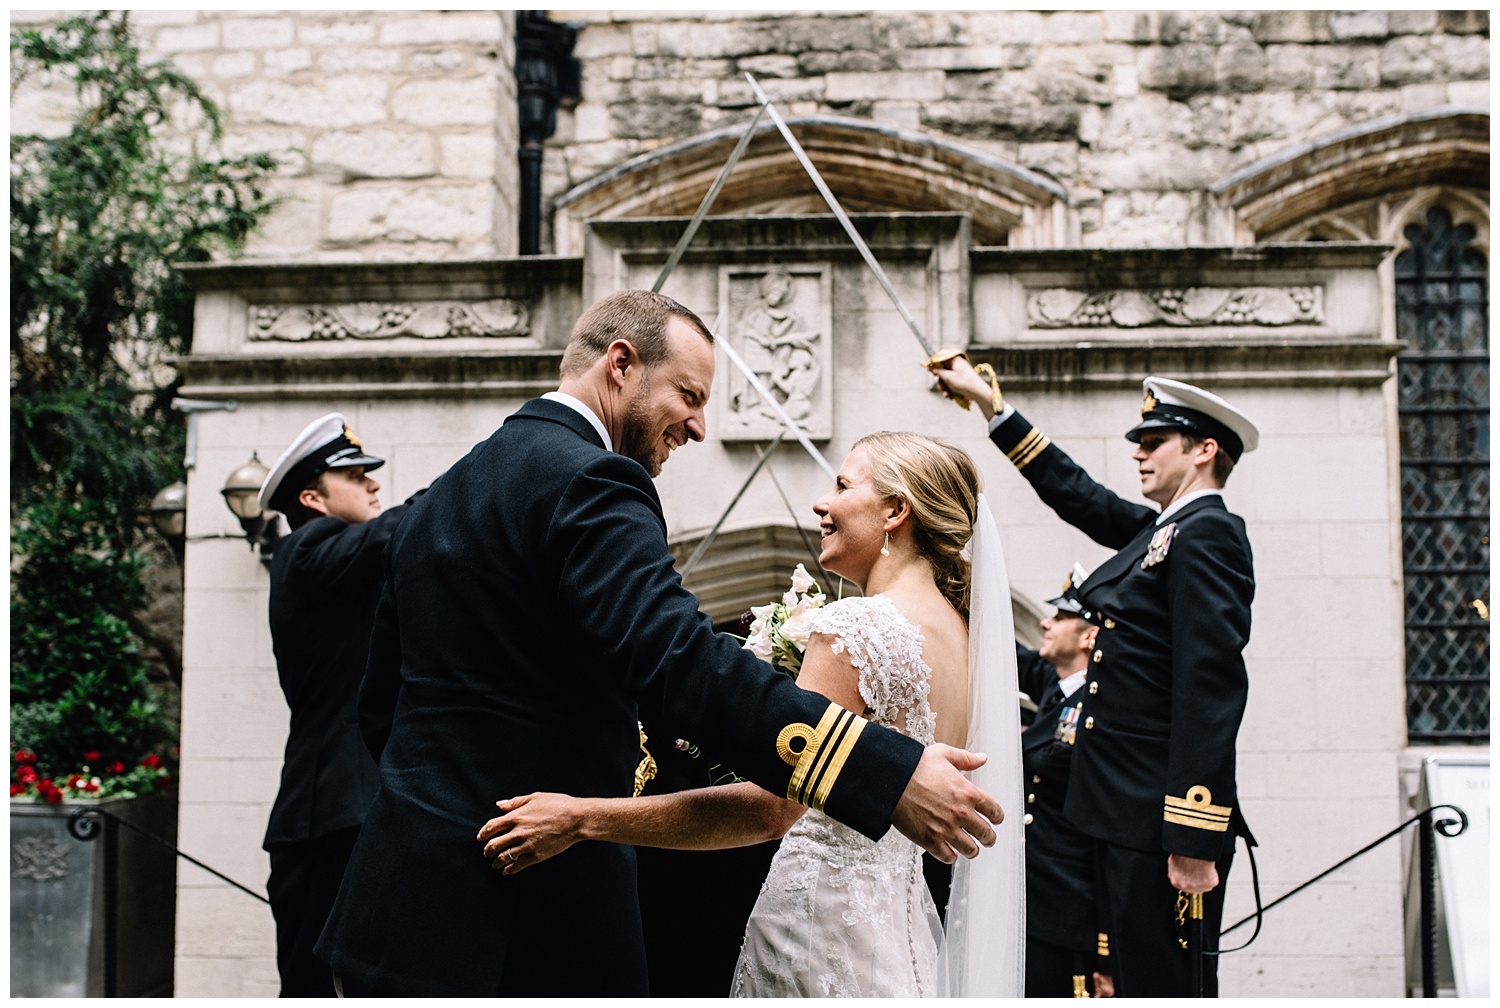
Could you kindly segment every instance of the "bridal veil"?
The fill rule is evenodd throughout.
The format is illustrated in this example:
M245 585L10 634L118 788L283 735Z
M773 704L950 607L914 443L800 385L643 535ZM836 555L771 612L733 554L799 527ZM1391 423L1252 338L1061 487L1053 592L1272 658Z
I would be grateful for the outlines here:
M1021 997L1024 989L1025 873L1023 783L1014 628L1007 571L997 528L984 494L980 494L971 546L971 573L969 667L970 728L967 749L988 754L987 764L970 774L973 782L998 800L1006 816L996 828L997 842L973 859L959 858L954 870L939 968L940 994L949 997Z

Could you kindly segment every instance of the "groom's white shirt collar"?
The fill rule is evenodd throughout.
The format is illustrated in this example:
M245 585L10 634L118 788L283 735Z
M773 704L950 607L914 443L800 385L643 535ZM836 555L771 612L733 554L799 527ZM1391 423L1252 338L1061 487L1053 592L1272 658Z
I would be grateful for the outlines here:
M1069 697L1083 685L1087 676L1087 669L1082 669L1060 680L1059 684L1065 698Z
M564 405L576 411L590 423L599 435L604 446L607 451L613 451L612 440L610 436L599 417L588 407L584 403L568 394L557 391L552 391L544 394L541 398L548 399Z

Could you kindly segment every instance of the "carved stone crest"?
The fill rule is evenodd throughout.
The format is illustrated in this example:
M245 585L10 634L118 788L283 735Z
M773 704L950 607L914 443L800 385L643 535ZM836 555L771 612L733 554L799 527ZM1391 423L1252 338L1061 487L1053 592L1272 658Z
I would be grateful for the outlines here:
M813 439L831 438L832 323L829 268L825 264L785 267L774 264L760 267L721 267L720 277L721 338L728 339L780 408ZM783 424L746 377L735 367L724 368L727 383L726 412L720 435L724 441L770 440L783 430Z
M391 339L402 337L433 339L472 337L516 337L529 335L529 314L526 305L512 299L499 298L476 302L442 301L402 303L361 302L342 304L293 305L252 305L249 310L248 338L253 341L304 341Z
M1030 327L1039 329L1093 327L1136 328L1150 326L1280 326L1296 324L1319 324L1323 322L1323 290L1321 286L1298 286L1294 287L1189 288L1133 289L1098 291L1056 288L1033 291L1027 297L1027 320Z
M68 845L58 840L44 837L26 837L14 843L12 848L13 874L18 877L43 882L60 880L69 874Z

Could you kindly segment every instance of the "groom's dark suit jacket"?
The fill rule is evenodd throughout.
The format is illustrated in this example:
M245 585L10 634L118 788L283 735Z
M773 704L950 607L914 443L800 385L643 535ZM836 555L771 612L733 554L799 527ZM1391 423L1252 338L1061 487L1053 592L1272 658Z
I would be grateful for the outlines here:
M510 878L490 869L475 836L500 799L544 790L592 796L629 796L639 752L637 720L685 725L740 772L768 789L810 803L872 837L880 836L921 754L920 744L844 712L756 659L732 638L715 634L675 572L657 493L641 465L604 449L590 423L560 402L534 399L443 476L410 510L392 540L361 704L362 726L379 757L381 782L318 950L339 975L387 995L646 995L633 848L590 841Z

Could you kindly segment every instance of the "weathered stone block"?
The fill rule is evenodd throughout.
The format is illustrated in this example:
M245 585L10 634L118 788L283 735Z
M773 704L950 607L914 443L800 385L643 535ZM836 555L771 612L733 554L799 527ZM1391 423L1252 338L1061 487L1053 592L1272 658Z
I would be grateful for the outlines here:
M921 124L920 113L921 107L920 103L903 101L877 101L873 103L872 117L875 121L907 129L920 129Z
M392 95L391 106L395 119L423 126L438 125L480 125L493 123L498 115L496 99L497 87L493 78L477 77L466 79L448 79L415 81L400 85Z
M1472 79L1489 79L1490 40L1487 36L1475 35L1439 35L1434 39L1438 72L1441 76Z
M1193 12L1172 10L1163 12L1160 20L1159 37L1162 44L1169 45L1175 45L1191 40L1193 36Z
M825 78L807 78L785 79L774 78L756 81L772 102L817 101L825 100ZM730 79L718 83L714 103L721 108L744 108L757 103L749 84L742 79Z
M428 45L436 43L472 43L478 45L494 45L500 43L502 36L501 18L510 16L508 12L446 12L415 17L404 17L384 23L380 28L380 41L382 45Z
M294 39L294 24L290 18L226 18L223 22L223 36L226 44L241 48L269 48L290 46Z
M735 75L735 61L724 59L704 59L702 60L685 60L682 64L682 71L685 78L718 81Z
M1357 39L1381 40L1389 35L1387 12L1378 10L1355 11L1329 11L1328 16L1329 29L1335 40L1342 41Z
M632 52L631 43L631 29L627 25L594 23L586 25L579 33L572 53L581 60L590 60L602 57L628 54Z
M446 177L481 179L489 180L495 177L497 162L495 137L491 133L447 134L439 138L441 157L441 173Z
M1313 85L1317 89L1340 90L1364 90L1379 87L1381 75L1380 67L1381 57L1379 48L1373 45L1319 46L1314 66Z
M901 69L912 70L976 71L994 69L1004 66L1006 62L1006 54L1004 46L983 46L940 47L920 49L904 50L897 55L897 64Z
M1079 121L1079 107L1036 103L1034 99L1001 101L945 101L928 103L922 110L922 121L924 128L934 129L960 138L1018 142L1033 142L1072 139L1076 137Z
M1402 86L1399 91L1400 98L1403 110L1410 112L1433 108L1441 105L1447 100L1447 86L1441 83L1421 83Z
M1108 10L1103 12L1104 20L1104 38L1108 41L1126 42L1136 44L1148 44L1156 39L1158 30L1157 23L1159 12L1118 10Z
M593 102L581 102L574 110L574 142L591 142L609 139L609 114L608 107L602 104Z
M739 59L737 63L740 70L751 73L757 77L767 77L790 78L798 76L798 64L795 56L781 54L750 56Z
M1251 42L1243 43L1228 43L1218 48L1216 73L1225 91L1256 91L1264 86L1267 75L1267 57L1262 47Z
M1055 178L1071 178L1077 175L1079 148L1077 143L1054 142L1025 144L1020 145L1020 163L1029 169L1040 170ZM1097 110L1091 109L1089 110L1097 116Z
M351 75L327 80L320 85L296 85L274 80L254 80L237 86L229 93L229 104L239 122L328 127L344 127L377 122L385 119L386 84L383 78Z
M313 169L321 173L331 169L347 178L415 178L433 175L436 166L432 138L424 133L404 132L386 129L327 132L318 137L312 148Z
M781 39L779 51L795 54L811 50L870 50L885 47L882 43L881 33L900 31L896 24L877 22L874 18L839 19L794 16L785 18L777 22ZM919 40L906 33L907 45L920 44Z
M1401 11L1393 10L1386 12L1389 32L1394 35L1401 34L1426 34L1434 31L1438 23L1438 12L1434 10L1415 10Z
M925 71L862 73L831 72L825 78L825 96L828 101L848 101L874 98L887 95L900 95L911 100L926 101L941 99L944 94L944 74L940 71Z
M632 78L636 80L676 80L681 78L681 59L676 57L636 57L633 62Z
M493 213L492 188L487 185L443 185L414 188L382 186L360 187L335 194L330 203L328 219L328 239L333 242L350 244L382 239L393 242L448 241L485 239L489 236Z
M1447 103L1461 105L1488 108L1490 104L1491 92L1491 82L1487 80L1474 81L1452 82L1447 85Z
M1049 43L1067 45L1087 45L1101 41L1105 34L1105 25L1102 13L1095 11L1056 11L1048 14L1045 19L1044 38Z
M1217 82L1215 75L1215 47L1200 43L1183 44L1145 51L1141 67L1141 86L1147 89L1163 92L1174 100L1183 101L1198 94L1211 93L1216 90Z
M686 137L701 132L701 106L696 102L666 97L652 99L644 98L613 104L609 108L611 136L636 139Z
M1489 13L1487 9L1477 9L1475 10L1449 11L1439 11L1439 27L1443 32L1451 34L1487 34L1489 29L1488 17Z
M303 22L297 26L297 37L303 44L317 47L365 45L374 42L377 36L377 25L372 21L340 21L320 22Z
M318 69L331 73L363 72L382 73L392 73L400 70L401 56L400 50L379 48L338 48L325 51L317 56Z
M157 32L154 48L165 53L172 53L210 50L220 47L220 25L217 21L181 27L165 27Z
M1394 86L1431 80L1436 70L1436 64L1433 58L1433 47L1431 38L1415 36L1402 36L1391 40L1380 49L1380 80L1383 85Z
M200 11L159 9L157 10L132 10L130 16L132 22L138 27L150 27L166 25L179 25L192 24L198 20ZM52 20L57 16L56 11L11 11L11 19L18 22L24 20L28 23L42 22Z
M1332 35L1328 25L1328 11L1281 10L1260 12L1255 17L1252 29L1255 40L1264 43L1278 42L1297 43L1311 43L1332 41Z
M267 51L262 58L263 70L272 75L295 73L312 67L312 52L304 47L293 49Z
M252 53L244 52L234 52L220 56L213 61L211 71L214 76L221 77L234 77L247 76L255 71L255 58Z
M1326 59L1329 49L1286 44L1273 44L1265 47L1267 65L1265 85L1268 90L1299 90L1312 87L1314 80L1314 53L1320 66Z

